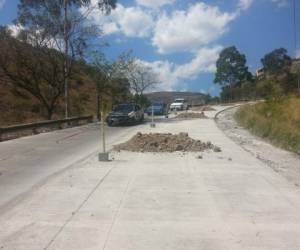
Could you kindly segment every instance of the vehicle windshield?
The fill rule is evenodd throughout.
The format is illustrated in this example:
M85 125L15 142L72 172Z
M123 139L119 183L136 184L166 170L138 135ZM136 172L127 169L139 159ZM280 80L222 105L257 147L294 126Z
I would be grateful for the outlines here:
M150 106L159 107L163 106L163 104L161 103L154 103Z
M178 103L184 103L184 100L182 99L176 99L175 102Z
M133 111L134 111L134 105L128 104L124 104L116 106L113 110L114 112L129 113Z

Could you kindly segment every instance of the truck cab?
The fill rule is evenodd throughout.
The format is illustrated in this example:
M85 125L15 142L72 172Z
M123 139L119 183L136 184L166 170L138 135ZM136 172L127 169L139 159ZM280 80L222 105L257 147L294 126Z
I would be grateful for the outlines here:
M188 102L183 98L177 98L177 100L176 98L172 104L171 102L170 109L171 110L187 110L188 108Z

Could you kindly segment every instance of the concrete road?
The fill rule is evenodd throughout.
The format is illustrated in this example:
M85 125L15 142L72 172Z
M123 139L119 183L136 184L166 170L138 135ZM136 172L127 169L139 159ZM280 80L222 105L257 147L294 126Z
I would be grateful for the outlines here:
M33 250L37 249L74 250L98 249L113 250L200 250L271 249L269 250L286 249L293 250L300 249L300 189L226 137L211 118L179 121L161 122L153 129L146 125L138 127L141 132L188 132L192 138L210 141L223 149L221 153L207 152L201 153L143 153L115 152L113 156L115 160L107 163L99 163L95 154L46 179L39 187L27 193L23 200L12 205L0 213L0 249ZM116 138L115 143L124 141L135 132L130 127L128 133L121 138ZM6 192L1 189L1 196Z
M17 203L26 196L26 194L42 185L51 176L59 173L73 164L100 150L101 146L99 124L90 125L57 131L33 136L25 137L18 139L0 143L0 188L1 192L0 199L0 211L9 207L13 204ZM139 126L133 126L127 127L111 127L107 128L107 143L109 148L117 139L122 138L132 131L138 130Z

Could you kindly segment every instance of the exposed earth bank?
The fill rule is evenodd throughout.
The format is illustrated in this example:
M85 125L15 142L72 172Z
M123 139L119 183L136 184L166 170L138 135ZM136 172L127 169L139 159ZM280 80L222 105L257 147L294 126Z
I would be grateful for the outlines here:
M219 114L216 120L217 126L230 138L244 149L253 155L258 159L264 162L275 171L283 176L300 188L300 156L290 152L283 150L272 145L258 137L253 135L247 130L238 125L234 118L234 113L238 110L238 106L232 109L228 109L223 112Z

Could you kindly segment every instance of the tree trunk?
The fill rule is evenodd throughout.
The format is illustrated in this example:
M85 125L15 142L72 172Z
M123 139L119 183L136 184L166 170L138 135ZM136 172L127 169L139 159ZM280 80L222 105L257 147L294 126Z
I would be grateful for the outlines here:
M52 120L53 110L52 108L47 108L47 120Z

